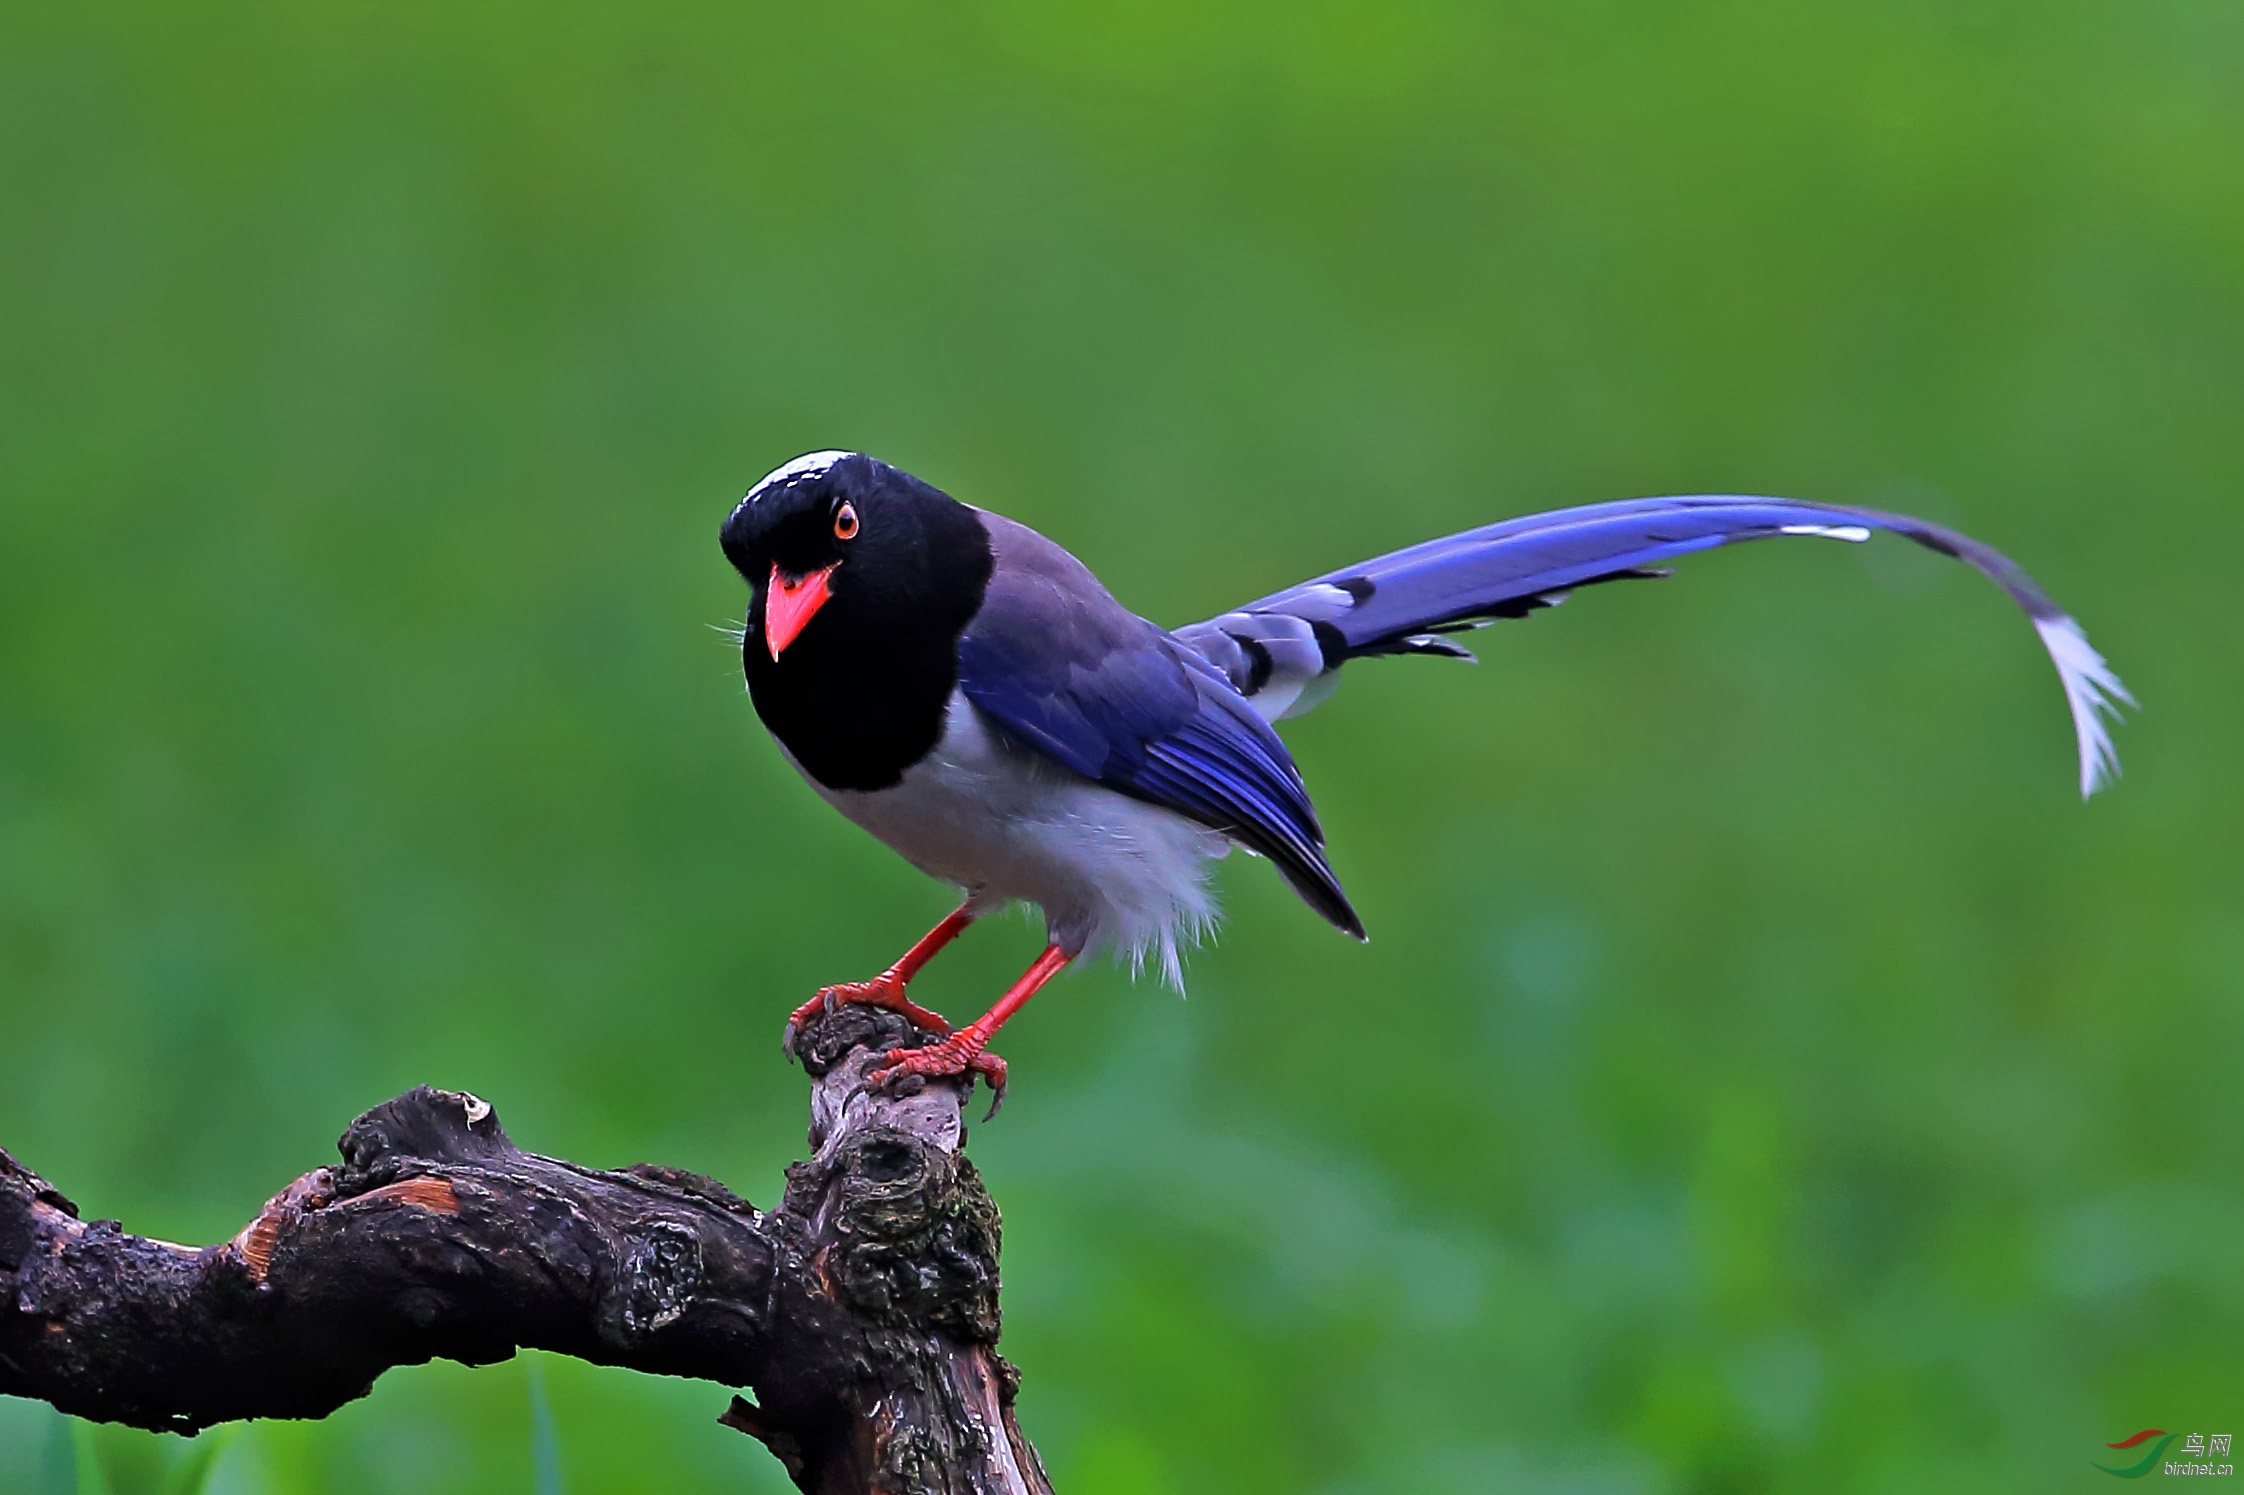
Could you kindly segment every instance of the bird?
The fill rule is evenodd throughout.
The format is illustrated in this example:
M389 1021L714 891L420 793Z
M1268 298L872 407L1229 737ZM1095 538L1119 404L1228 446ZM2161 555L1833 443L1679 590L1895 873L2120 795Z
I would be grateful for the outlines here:
M1317 915L1359 941L1366 931L1331 865L1308 787L1273 724L1324 702L1351 661L1402 654L1473 660L1459 634L1557 605L1582 587L1666 576L1674 559L1736 542L1788 536L1858 542L1889 532L1962 562L1997 584L2027 614L2058 673L2075 730L2083 798L2110 783L2120 767L2106 723L2136 703L2076 622L2007 556L1964 534L1919 518L1867 508L1746 495L1652 497L1588 504L1505 520L1395 550L1171 631L1130 611L1072 554L1025 525L957 500L914 475L862 453L827 449L790 460L753 484L721 525L722 553L751 589L740 638L747 694L780 751L816 793L919 870L960 890L959 906L877 977L827 986L790 1015L788 1047L813 1015L853 1002L892 1009L935 1037L920 1047L886 1049L869 1081L892 1090L917 1077L989 1084L993 1116L1007 1089L1007 1064L988 1049L992 1036L1058 972L1087 955L1110 950L1138 972L1150 961L1181 991L1181 951L1215 927L1210 866L1235 847L1265 858ZM977 919L1018 903L1042 912L1047 946L986 1013L960 1029L908 997L909 982Z

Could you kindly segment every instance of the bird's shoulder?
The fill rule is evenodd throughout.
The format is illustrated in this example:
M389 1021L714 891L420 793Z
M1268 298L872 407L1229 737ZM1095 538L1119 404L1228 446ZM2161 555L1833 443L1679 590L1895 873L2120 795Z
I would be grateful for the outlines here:
M1058 544L1023 524L985 511L979 514L989 534L994 565L981 605L962 633L961 657L980 678L1003 678L1023 687L1042 690L1093 689L1102 676L1181 705L1185 664L1168 633L1120 604L1090 568Z
M995 564L980 608L967 630L984 637L1000 630L1036 634L1048 647L1071 654L1152 645L1163 631L1123 606L1089 567L1060 545L1022 523L980 510Z

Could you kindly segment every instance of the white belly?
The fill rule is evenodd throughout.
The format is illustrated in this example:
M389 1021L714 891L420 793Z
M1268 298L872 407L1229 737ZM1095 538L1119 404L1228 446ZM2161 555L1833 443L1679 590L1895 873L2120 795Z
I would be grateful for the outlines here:
M1195 940L1215 922L1216 906L1207 885L1207 864L1228 852L1228 838L1182 816L1105 788L1013 743L987 724L961 693L953 691L942 741L893 788L870 792L829 790L809 780L824 798L922 871L963 888L981 911L1020 901L1041 908L1053 942L1071 955L1111 947L1137 967L1153 954L1170 983L1182 990L1177 942Z

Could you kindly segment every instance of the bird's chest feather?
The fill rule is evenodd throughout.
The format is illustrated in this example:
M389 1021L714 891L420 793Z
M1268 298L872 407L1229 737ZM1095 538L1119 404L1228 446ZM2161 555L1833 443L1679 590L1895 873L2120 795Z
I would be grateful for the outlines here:
M943 735L946 707L957 680L956 633L892 628L882 633L853 626L848 618L820 618L775 662L760 638L752 635L744 643L744 665L751 698L763 723L811 781L828 790L870 791L895 786L909 767L925 758Z
M950 696L942 740L891 787L869 792L818 786L828 802L925 872L997 900L1024 900L1043 907L1074 949L1095 937L1137 943L1141 935L1203 919L1207 905L1200 891L1205 863L1228 849L1223 836L1162 808L1132 799L1049 762L993 729L960 693Z

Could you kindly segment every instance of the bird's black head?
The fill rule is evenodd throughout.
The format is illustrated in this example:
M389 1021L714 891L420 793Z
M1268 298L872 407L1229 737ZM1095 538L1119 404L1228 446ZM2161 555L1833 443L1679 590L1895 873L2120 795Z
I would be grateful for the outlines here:
M752 588L742 655L747 681L760 716L805 770L830 789L886 788L939 740L949 696L956 683L957 638L982 601L993 563L988 535L975 512L909 474L862 454L821 452L791 461L757 483L729 516L720 535L725 555Z

